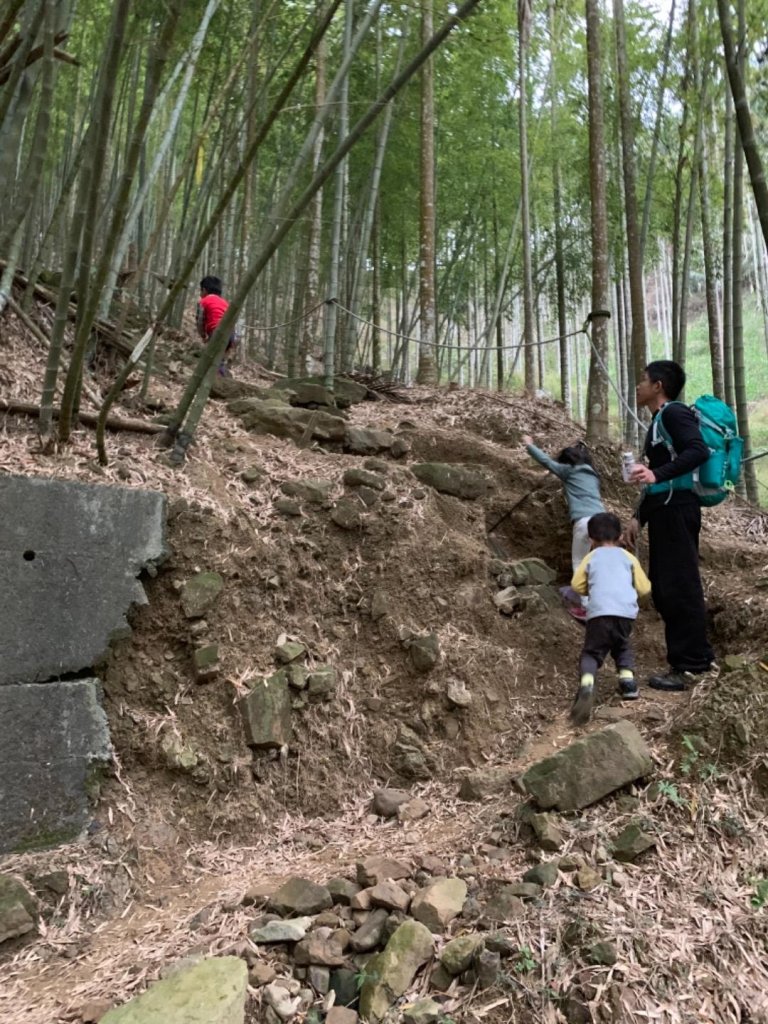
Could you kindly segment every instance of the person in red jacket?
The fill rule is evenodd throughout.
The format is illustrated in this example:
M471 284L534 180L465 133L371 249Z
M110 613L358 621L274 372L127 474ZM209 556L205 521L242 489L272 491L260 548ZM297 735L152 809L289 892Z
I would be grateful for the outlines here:
M219 277L210 275L203 278L200 283L200 298L197 308L197 330L201 338L208 341L224 315L229 305L228 301L221 296L222 283ZM234 351L236 343L234 332L229 338L223 359L218 368L218 373L223 376L231 376L228 364Z

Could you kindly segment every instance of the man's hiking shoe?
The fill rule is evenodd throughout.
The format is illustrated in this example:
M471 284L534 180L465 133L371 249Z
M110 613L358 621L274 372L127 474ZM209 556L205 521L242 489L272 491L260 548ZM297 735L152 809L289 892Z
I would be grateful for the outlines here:
M586 609L580 606L568 606L567 611L572 617L583 624L586 624L587 618L587 613Z
M622 700L636 700L639 696L639 690L637 681L633 678L618 679L618 692Z
M570 721L577 726L586 724L589 720L592 710L594 699L594 685L580 685L576 698L570 712Z
M672 671L663 675L656 675L649 678L649 687L655 690L666 692L682 692L688 689L694 683L696 678L693 674L686 672L678 672Z

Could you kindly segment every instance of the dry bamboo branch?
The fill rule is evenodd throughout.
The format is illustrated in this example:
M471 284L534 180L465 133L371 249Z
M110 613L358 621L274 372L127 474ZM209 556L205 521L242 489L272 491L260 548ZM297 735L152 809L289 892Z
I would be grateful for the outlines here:
M114 416L109 416L106 420L106 425L109 429L117 431L123 430L141 433L156 434L166 430L163 425L144 420ZM20 414L35 417L40 416L40 407L36 404L14 399L8 399L0 398L0 411L13 415ZM98 419L98 414L81 410L77 413L79 421L84 425L95 426ZM54 419L58 418L59 413L58 409L53 409L52 414Z

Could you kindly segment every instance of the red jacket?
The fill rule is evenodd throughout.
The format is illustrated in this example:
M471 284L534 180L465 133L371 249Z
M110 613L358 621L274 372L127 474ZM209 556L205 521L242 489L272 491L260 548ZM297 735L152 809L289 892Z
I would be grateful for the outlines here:
M201 324L202 330L206 337L210 337L221 320L229 305L228 301L219 295L213 294L208 294L200 299L199 304L199 321Z

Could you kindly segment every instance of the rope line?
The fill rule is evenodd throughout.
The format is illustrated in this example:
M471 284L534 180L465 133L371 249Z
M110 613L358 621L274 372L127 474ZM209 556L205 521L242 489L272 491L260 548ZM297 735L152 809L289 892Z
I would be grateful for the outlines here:
M294 319L270 326L265 326L250 324L243 324L243 330L268 331L277 330L300 322L308 318L313 313L329 302L336 301L332 300L324 300L312 307L302 315Z

